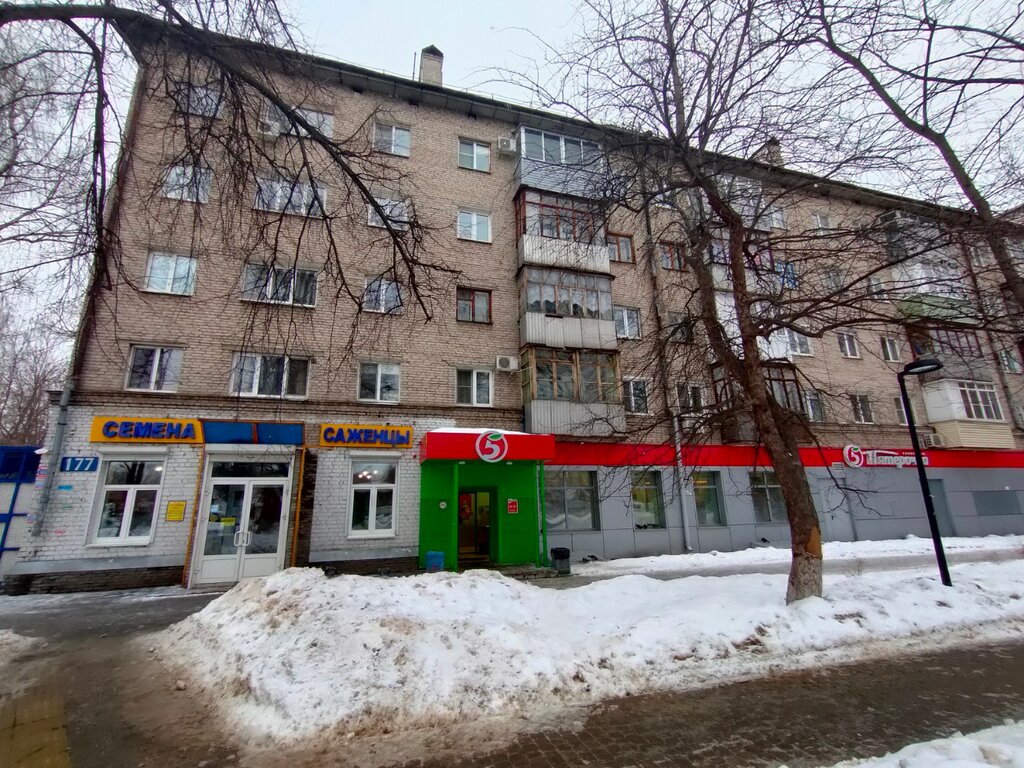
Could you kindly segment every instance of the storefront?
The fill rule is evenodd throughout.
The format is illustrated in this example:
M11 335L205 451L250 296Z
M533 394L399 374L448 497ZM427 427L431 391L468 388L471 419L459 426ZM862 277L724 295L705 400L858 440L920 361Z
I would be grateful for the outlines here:
M554 436L490 430L452 428L431 430L425 434L420 446L420 514L419 563L421 568L427 568L427 552L443 553L443 568L454 571L461 566L539 564L545 562L546 547L543 520L543 463L554 458Z

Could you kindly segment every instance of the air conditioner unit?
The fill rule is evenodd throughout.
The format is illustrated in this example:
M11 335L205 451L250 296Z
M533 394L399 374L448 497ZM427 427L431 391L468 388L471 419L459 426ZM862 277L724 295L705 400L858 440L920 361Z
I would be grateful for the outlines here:
M945 447L945 440L944 436L938 433L926 433L921 436L922 447L927 448L941 448Z
M517 142L515 138L498 138L496 148L499 155L514 155L518 154Z
M504 372L516 372L519 370L518 359L516 356L504 355L497 355L495 362L495 366L496 370Z

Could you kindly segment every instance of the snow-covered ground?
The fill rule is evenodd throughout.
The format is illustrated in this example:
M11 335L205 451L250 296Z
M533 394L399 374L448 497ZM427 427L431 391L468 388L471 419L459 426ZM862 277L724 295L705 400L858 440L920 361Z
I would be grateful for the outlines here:
M966 736L960 735L909 746L895 753L880 758L842 762L832 768L990 768L994 766L1001 768L1024 768L1024 721L979 731Z
M826 577L826 597L784 605L786 575L751 574L662 581L638 575L619 577L568 590L548 590L486 571L386 579L352 576L327 579L316 569L295 569L241 584L156 639L157 654L217 699L229 723L250 738L298 739L335 726L351 732L448 722L492 714L514 713L657 689L685 689L821 664L990 637L1024 636L1024 559L998 563L961 564L953 568L954 588L942 588L932 568Z
M789 563L792 554L788 548L758 547L732 552L715 552L630 558L572 564L572 574L588 577L596 576L619 575L626 573L681 573L719 569L748 569L752 566ZM932 557L934 553L932 540L908 535L905 539L873 541L845 542L828 542L823 545L825 562L864 560L921 556ZM947 554L994 552L1018 552L1024 554L1024 536L961 537L943 538L943 545Z
M9 630L4 629L0 629L0 670L13 661L20 655L24 653L38 643L37 639L26 637Z

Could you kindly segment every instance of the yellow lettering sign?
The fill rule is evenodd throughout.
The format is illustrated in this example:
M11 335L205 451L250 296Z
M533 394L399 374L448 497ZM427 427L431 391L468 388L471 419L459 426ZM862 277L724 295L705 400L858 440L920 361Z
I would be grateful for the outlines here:
M409 426L342 424L325 424L320 427L319 447L399 448L408 448L412 446L413 428Z
M197 444L203 442L202 423L195 419L159 419L99 416L93 419L90 435L91 442L112 443L136 443Z
M167 503L166 514L166 520L170 522L180 522L184 520L187 502L182 500L183 501L170 501Z

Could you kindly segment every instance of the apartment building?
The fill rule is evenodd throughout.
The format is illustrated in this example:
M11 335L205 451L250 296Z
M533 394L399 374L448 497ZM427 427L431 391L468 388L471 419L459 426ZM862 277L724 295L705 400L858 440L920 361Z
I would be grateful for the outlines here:
M110 221L121 246L121 266L86 309L75 386L52 410L50 448L39 471L40 509L15 527L0 572L8 590L82 589L181 583L191 586L222 584L307 563L345 572L406 572L440 559L444 566L543 564L554 545L599 558L732 549L789 542L784 501L747 419L727 415L728 390L694 316L694 294L676 218L656 195L641 213L603 204L615 178L599 133L585 123L442 86L443 55L428 47L416 81L314 57L286 55L297 67L273 76L318 132L366 139L353 161L375 178L370 207L336 163L258 97L246 109L262 137L259 159L240 172L228 138L196 152L186 138L192 124L226 122L219 94L200 78L170 77L143 54ZM806 179L770 163L750 161L745 185L763 191L801 182L785 205L760 207L766 246L752 257L751 274L781 290L868 291L882 319L845 328L832 321L806 334L789 328L765 339L775 397L805 419L815 439L802 450L827 541L928 535L895 373L916 355L940 355L947 367L911 384L944 534L1024 533L1021 354L971 325L939 329L926 319L999 287L982 269L984 253L959 244L886 267L885 254L953 212L855 186ZM890 233L878 270L852 273L839 239L866 215ZM395 250L384 225L401 228L415 217L427 234L409 254ZM141 52L161 46L159 22L127 28ZM794 247L798 233L835 233L832 253ZM318 172L297 179L260 171L296 161ZM730 280L718 274L716 308L728 326Z

